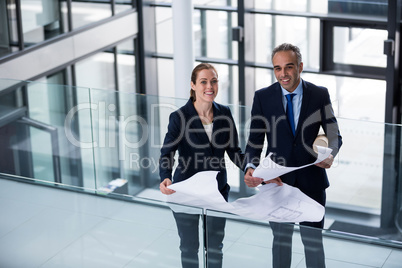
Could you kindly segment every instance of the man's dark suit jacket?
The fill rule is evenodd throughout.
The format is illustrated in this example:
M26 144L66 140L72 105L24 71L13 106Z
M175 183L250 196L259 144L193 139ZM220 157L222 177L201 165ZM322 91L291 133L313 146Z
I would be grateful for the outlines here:
M174 173L173 179L173 183L179 182L189 178L198 172L210 170L215 171L219 171L217 178L219 191L227 199L230 187L227 183L227 175L224 156L226 151L230 158L239 168L243 168L242 164L244 159L244 155L239 147L238 134L230 109L226 106L213 102L213 129L211 142L209 139L191 99L185 105L176 111L170 114L168 128L161 151L160 163L160 175L161 181L167 178L172 179L172 171L174 163L174 156L177 149L179 154L178 161L178 165Z
M272 160L280 165L291 167L296 167L315 162L317 156L312 147L313 143L317 136L321 125L329 141L329 148L333 149L332 154L335 157L342 143L342 139L338 127L337 121L334 115L328 91L327 89L302 80L303 92L302 103L297 128L294 136L287 120L286 113L283 105L282 96L282 91L279 83L277 82L270 86L256 91L255 94L251 113L252 119L251 123L249 140L246 149L246 161L258 166L265 135L268 144L267 153L273 152ZM282 181L290 185L295 186L305 193L325 190L329 185L325 169L312 165L311 166L291 172L281 176Z

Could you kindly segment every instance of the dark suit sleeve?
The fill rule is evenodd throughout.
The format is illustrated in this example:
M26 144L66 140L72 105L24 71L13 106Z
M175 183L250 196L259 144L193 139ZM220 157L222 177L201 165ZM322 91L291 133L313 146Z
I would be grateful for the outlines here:
M325 104L323 108L322 109L322 126L325 133L328 139L328 147L332 149L332 154L335 158L342 144L342 138L339 129L338 123L334 113L329 94L328 90L325 87Z
M265 136L267 127L267 123L262 111L261 99L258 95L258 92L255 92L251 113L251 119L249 139L248 140L245 153L245 165L251 163L258 167L260 158L264 143Z
M241 149L239 146L239 142L237 129L231 112L229 108L227 108L226 116L228 117L229 129L231 130L229 134L229 142L226 151L229 157L234 164L242 170L243 170L245 166L244 159L244 154L243 154Z
M162 181L167 178L172 179L172 172L174 164L174 157L175 153L178 148L182 134L182 130L183 130L179 114L176 112L170 113L168 128L161 151L161 155L159 161L159 170L161 182Z

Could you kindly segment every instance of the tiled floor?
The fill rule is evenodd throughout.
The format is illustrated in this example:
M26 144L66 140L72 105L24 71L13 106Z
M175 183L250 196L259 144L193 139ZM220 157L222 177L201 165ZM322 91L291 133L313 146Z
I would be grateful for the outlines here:
M151 206L138 203L123 201L7 180L0 180L0 268L58 267L86 267L134 267L138 268L173 267L180 267L180 254L178 248L178 238L173 217L169 208L161 206ZM271 267L271 231L268 226L256 225L231 219L227 223L224 245L224 267L232 268L252 267ZM324 240L327 267L339 268L378 267L402 267L402 249L388 247L325 236ZM300 268L305 267L303 249L299 234L295 231L293 247L292 267Z

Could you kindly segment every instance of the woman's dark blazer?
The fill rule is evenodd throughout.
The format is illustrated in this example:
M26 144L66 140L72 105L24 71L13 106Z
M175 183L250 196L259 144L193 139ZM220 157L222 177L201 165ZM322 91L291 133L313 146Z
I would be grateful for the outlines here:
M185 180L200 171L219 171L217 176L218 188L222 195L227 199L230 187L227 183L227 175L224 154L227 153L232 162L242 169L244 155L239 146L238 135L236 127L229 107L213 102L213 115L214 113L212 138L210 142L194 106L191 98L187 103L179 109L170 114L168 128L161 151L160 162L160 175L161 181L169 177L175 183ZM178 150L178 163L172 179L172 174L174 163L174 155Z

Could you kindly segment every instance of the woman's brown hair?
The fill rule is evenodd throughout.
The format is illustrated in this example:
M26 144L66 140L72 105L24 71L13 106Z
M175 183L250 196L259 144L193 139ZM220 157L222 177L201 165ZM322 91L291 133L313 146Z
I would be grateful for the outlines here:
M193 70L191 76L191 82L194 84L196 84L197 77L199 72L206 69L208 70L210 69L214 71L217 76L218 76L218 74L214 66L208 63L199 63ZM192 99L193 103L196 99L195 91L191 88L190 91L190 98Z

